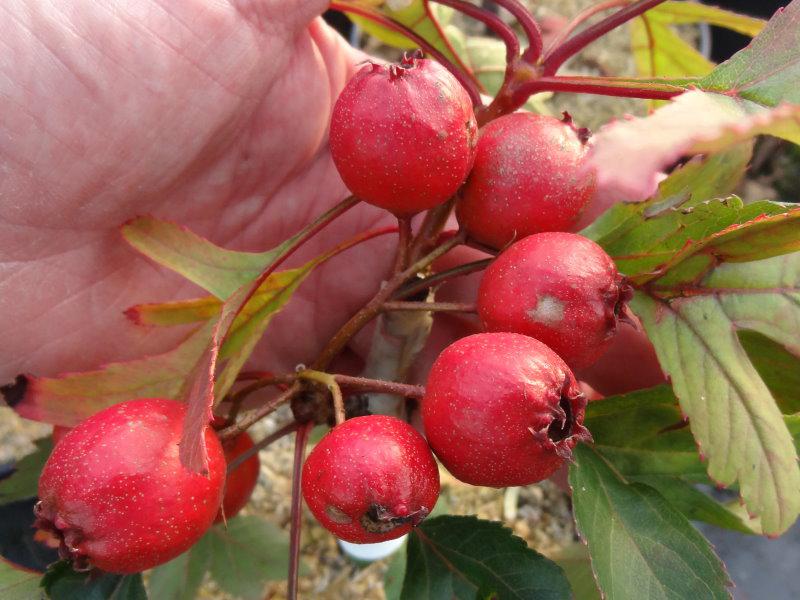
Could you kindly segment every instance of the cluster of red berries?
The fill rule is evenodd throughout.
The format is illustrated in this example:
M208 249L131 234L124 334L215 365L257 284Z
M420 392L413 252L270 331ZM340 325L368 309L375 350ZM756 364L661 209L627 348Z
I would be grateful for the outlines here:
M427 440L401 419L377 415L353 418L334 427L311 452L303 468L302 487L305 500L318 521L340 538L357 544L401 537L430 513L439 495L439 474L434 454L454 476L470 484L499 487L531 484L549 477L569 456L577 442L589 436L582 424L586 402L571 369L592 364L610 343L630 292L606 252L589 240L563 230L573 225L594 190L593 178L582 171L586 136L569 122L522 112L496 119L479 135L470 99L455 78L436 62L408 57L396 66L369 65L354 77L342 93L334 109L330 135L331 153L345 183L357 197L404 217L435 206L458 194L457 216L474 240L504 250L485 272L479 291L478 312L486 332L463 338L446 348L432 366L421 408ZM226 475L226 464L253 446L246 433L224 448L210 425L204 432L209 459L207 474L192 473L181 464L178 449L186 413L185 404L165 399L143 399L121 403L98 413L62 436L40 477L36 525L54 536L63 555L79 568L98 568L117 573L134 573L170 560L193 545L214 522L235 515L249 498L259 471L257 454Z
M432 510L439 492L439 476L431 450L454 476L469 484L498 487L532 484L551 476L570 455L575 443L590 436L582 424L586 402L571 369L590 365L608 348L630 292L609 256L595 242L565 231L574 225L595 189L594 177L584 169L587 131L575 128L567 115L563 121L529 113L511 114L489 123L478 135L471 101L456 79L436 61L405 57L398 66L369 65L355 75L337 100L332 116L330 142L333 159L345 184L357 198L405 217L438 205L458 194L457 219L474 240L503 251L482 278L477 306L486 333L465 337L446 348L432 366L421 408L427 442L405 422L385 416L356 417L334 428L311 453L303 470L303 496L317 519L340 538L353 542L375 542L403 535Z

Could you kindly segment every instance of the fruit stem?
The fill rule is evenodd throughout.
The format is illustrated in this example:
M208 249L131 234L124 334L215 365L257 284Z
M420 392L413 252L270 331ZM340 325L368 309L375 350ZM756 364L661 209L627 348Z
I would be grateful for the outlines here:
M427 212L416 237L412 242L409 254L411 260L416 260L433 249L438 241L440 233L446 225L455 203L455 196L446 202L428 211Z
M237 422L219 432L218 436L222 441L237 436L264 417L270 414L283 404L291 400L301 389L300 384L295 380L293 384L286 390L279 395L257 408L247 413Z
M295 431L301 426L297 421L291 421L272 433L238 456L227 465L227 473L229 474L255 454L286 435Z
M569 36L582 24L597 14L615 8L626 6L630 4L630 0L608 0L598 4L590 6L579 13L564 27L550 43L544 54L544 62L547 58L553 51L553 50L562 45Z
M328 373L311 369L305 369L297 373L298 378L316 382L326 386L332 397L336 424L338 425L344 422L346 418L343 395L335 377Z
M309 432L313 426L313 422L302 424L297 431L295 439L295 449L293 465L291 508L291 522L288 579L287 584L288 589L287 594L288 600L297 600L300 550L300 541L302 520L301 507L302 500L301 489L302 465Z
M650 9L664 2L666 0L639 0L630 4L595 24L582 31L553 50L542 62L542 74L547 77L555 74L566 61L591 43L617 27L638 16Z
M398 290L394 297L398 299L406 298L436 285L439 285L454 278L466 275L484 270L494 259L489 258L467 263L433 274L425 278L405 285Z
M526 36L528 41L528 48L522 53L522 60L527 63L532 64L536 64L542 55L543 45L541 30L537 21L526 7L518 0L493 0L495 4L505 9L515 17Z
M331 339L313 364L315 370L324 371L330 363L346 346L355 334L359 332L365 325L381 312L382 306L402 284L455 247L463 243L466 238L466 232L462 231L446 241L422 258L418 260L386 282L370 301L360 310L347 321Z
M461 0L432 0L437 3L453 8L466 15L482 22L497 35L505 43L507 51L506 56L506 61L508 65L519 58L520 46L517 36L513 30L496 15L480 7Z
M373 21L410 39L428 54L434 58L449 70L458 80L467 92L471 99L474 106L483 106L480 91L475 79L457 66L436 48L412 30L371 8L345 2L338 2L334 0L329 5L329 9L345 13L352 13Z
M390 394L408 398L420 399L425 395L425 389L423 386L359 377L335 374L333 376L339 385L350 391L382 393Z
M398 240L397 251L393 270L393 274L400 272L406 267L409 257L410 245L412 240L411 217L398 217Z
M256 380L233 393L228 397L228 401L235 406L250 394L265 387L272 386L278 387L286 391L286 385L294 382L297 378L295 374L273 375L271 374Z
M387 301L382 305L382 310L387 311L418 311L441 312L458 312L475 313L477 309L475 303L443 302L423 302Z
M570 76L554 76L552 77L543 77L530 81L522 83L515 91L522 103L532 94L544 91L550 91L567 92L661 100L669 100L687 90L672 84L654 82L643 80L639 88L636 79Z

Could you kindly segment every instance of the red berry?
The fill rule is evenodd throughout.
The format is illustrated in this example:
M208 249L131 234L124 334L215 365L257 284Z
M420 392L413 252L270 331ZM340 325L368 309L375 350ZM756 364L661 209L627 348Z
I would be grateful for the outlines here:
M421 435L407 423L396 418L381 415L352 418L333 428L310 453L303 468L302 483L303 495L312 513L323 526L341 539L355 543L372 543L400 537L424 519L433 509L439 495L439 478L436 463L427 444Z
M584 171L584 159L586 152L584 130L576 130L569 119L562 121L551 117L528 113L516 113L495 119L482 129L473 169L462 191L457 210L458 219L474 239L496 248L501 248L514 240L542 231L563 231L571 228L594 193L596 185L594 175L589 171Z
M516 332L535 337L550 347L574 369L592 364L609 346L615 334L619 316L626 317L626 303L632 292L617 270L613 261L599 245L579 235L561 232L548 232L530 236L510 246L487 269L481 281L478 294L478 313L486 330Z
M464 181L472 165L477 137L477 125L469 96L454 76L436 61L406 57L399 65L368 64L353 77L339 96L333 111L330 130L330 146L333 159L344 182L353 194L363 200L399 215L411 215L442 203L454 194Z
M422 414L427 438L438 458L456 478L469 484L496 487L527 485L547 478L569 457L578 440L589 436L582 424L586 402L570 369L551 349L533 338L513 333L481 333L460 339L445 349L434 363L429 375L422 407Z
M239 513L249 500L257 483L260 467L259 455L255 453L233 470L227 473L222 504L214 522L219 523L232 518ZM225 458L228 464L254 446L253 439L245 432L228 442L223 444Z
M209 427L204 431L209 460L207 476L191 472L181 465L178 452L186 411L185 403L164 399L139 399L112 406L83 421L56 445L40 476L37 527L49 531L59 538L62 557L72 559L74 568L82 570L94 567L117 574L135 573L171 560L193 545L210 526L220 506L225 472L225 459L219 440Z

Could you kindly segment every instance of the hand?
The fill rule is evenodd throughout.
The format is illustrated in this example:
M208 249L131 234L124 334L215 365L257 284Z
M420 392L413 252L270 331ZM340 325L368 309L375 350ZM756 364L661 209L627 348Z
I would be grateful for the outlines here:
M19 372L48 375L166 351L184 334L169 330L136 328L122 313L129 305L204 295L202 290L138 255L121 238L118 227L133 216L146 213L181 223L218 244L238 250L260 251L275 246L347 194L328 155L326 134L332 103L360 57L318 18L326 1L243 0L212 3L194 0L175 3L158 0L109 6L99 2L77 8L28 0L4 6L0 29L6 60L0 61L0 320L0 384L9 381ZM305 282L286 310L273 321L257 360L272 369L287 369L310 358L345 319L371 296L391 263L395 240L390 235L333 260ZM393 222L389 215L367 206L358 206L304 248L299 259L311 257L362 230Z

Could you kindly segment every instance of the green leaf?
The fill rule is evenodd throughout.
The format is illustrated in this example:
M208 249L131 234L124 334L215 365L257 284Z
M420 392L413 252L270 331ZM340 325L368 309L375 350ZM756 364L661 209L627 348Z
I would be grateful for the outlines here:
M647 485L655 489L669 502L689 519L695 521L702 521L723 528L747 534L757 533L752 528L747 526L740 517L690 483L678 477L674 477L655 475L642 475L629 478L629 480Z
M765 28L748 46L720 65L714 71L699 82L702 88L726 93L732 91L740 97L765 106L777 106L783 103L800 104L800 86L796 85L800 77L800 62L796 59L800 52L800 2L794 1L783 9L778 11Z
M0 597L4 600L44 600L45 597L44 592L40 587L41 574L12 567L10 564L0 558Z
M262 253L236 252L222 248L201 237L184 227L148 216L135 218L123 226L122 233L125 240L140 252L154 261L180 274L221 299L225 299L241 286L255 279L279 254L282 246Z
M141 574L129 575L125 576L107 573L98 575L93 573L78 573L73 571L69 563L61 560L50 567L41 582L42 586L47 592L51 600L148 600L142 579Z
M747 330L741 330L737 332L739 341L759 375L767 386L783 414L790 414L800 412L800 357L790 352L784 346L773 341L766 336L755 331ZM800 346L796 349L800 353Z
M615 468L626 476L667 475L705 475L705 468L701 462L691 433L686 426L672 391L667 385L588 403L585 424L592 434L595 444L595 449L612 462Z
M286 578L288 570L288 559L289 541L285 533L274 525L256 516L240 516L227 522L227 529L222 525L215 525L207 535L210 539L210 568L212 577L223 590L232 595L246 600L263 598L263 589L267 582Z
M406 573L407 557L406 559L407 548L404 547L393 554L388 563L383 582L385 600L400 600L402 596L402 588Z
M501 524L464 516L444 516L426 520L410 534L408 545L408 565L402 591L402 598L412 600L423 598L436 599L455 599L496 598L500 600L511 599L565 599L570 597L569 585L562 570L554 563L528 547L523 540L515 536Z
M692 526L687 519L655 490L642 484L625 482L592 448L581 445L575 449L575 463L571 466L569 478L573 493L573 505L577 525L589 548L594 572L605 596L616 600L649 598L647 600L697 598L729 598L727 574L708 543Z
M572 589L574 600L601 600L601 595L594 577L587 547L580 543L573 543L560 549L549 555L564 571Z
M674 77L693 75L705 75L716 66L674 32L670 26L699 23L707 23L732 30L751 37L756 35L765 27L765 21L727 11L717 7L704 5L694 2L683 2L669 1L649 10L639 18L631 22L632 47L639 73L651 76Z
M708 459L708 476L723 486L738 481L741 493L750 513L759 517L766 534L779 534L792 524L800 511L800 470L797 464L797 453L778 406L739 342L736 329L754 330L787 347L796 347L800 334L800 252L757 262L721 265L680 292L659 288L636 293L631 307L641 319L658 355L661 366L670 377L683 410L689 418L692 432L699 446Z
M168 563L159 566L152 570L148 582L148 587L151 598L159 600L194 600L197 596L197 592L210 565L213 540L212 533L208 532L190 549Z
M38 493L38 479L44 465L52 450L52 438L48 436L35 441L36 450L22 458L16 464L12 475L0 481L0 505L28 498L36 497Z

